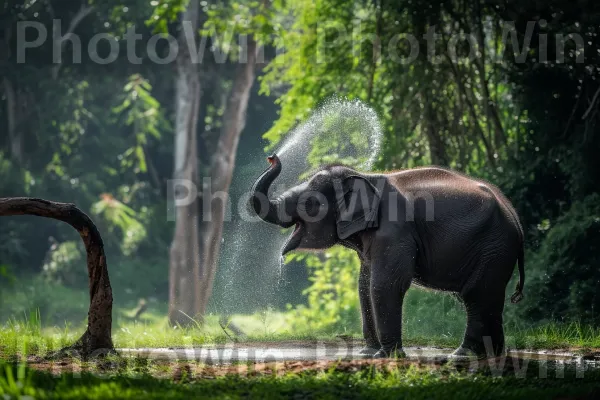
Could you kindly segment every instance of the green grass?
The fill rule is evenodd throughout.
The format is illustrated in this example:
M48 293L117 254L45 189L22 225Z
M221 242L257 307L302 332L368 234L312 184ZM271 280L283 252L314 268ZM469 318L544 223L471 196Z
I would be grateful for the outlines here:
M440 367L410 364L390 367L386 370L373 366L338 368L335 362L318 370L280 374L212 376L208 379L196 373L206 367L194 361L190 363L195 369L190 379L174 380L173 368L179 363L164 364L140 358L115 358L107 366L74 362L88 372L73 374L71 366L53 375L21 365L0 363L0 398L21 398L27 396L38 399L111 399L115 398L130 399L140 398L157 399L200 397L205 398L355 398L446 398L451 399L502 398L536 398L574 397L591 394L600 384L600 370L587 370L578 378L573 366L567 366L561 379L550 365L546 378L540 378L541 365L530 361L524 377L508 367L502 372L482 369L474 373L448 365ZM223 343L231 340L218 325L218 316L207 316L204 326L169 327L164 316L148 313L139 324L126 319L127 311L115 312L114 339L116 347L151 347L196 346ZM42 355L73 343L83 331L83 326L43 327L39 313L33 313L20 320L12 320L0 329L0 352L5 360L13 360L16 354ZM530 329L507 329L508 345L515 348L600 348L600 329L574 324L563 325L554 324ZM252 315L235 315L231 320L247 334L247 341L277 341L282 340L335 339L337 332L293 332L287 329L282 313L272 312ZM422 336L423 329L416 336L407 331L405 342L409 345L453 347L460 342L460 335ZM351 337L361 338L352 332Z
M116 348L167 347L190 347L231 342L232 337L238 341L266 341L270 342L296 340L335 340L340 335L361 340L361 335L356 332L345 332L325 331L321 332L293 331L286 326L283 314L275 312L250 315L234 315L230 320L248 336L239 338L226 334L218 323L218 317L214 315L207 316L202 326L193 324L188 327L170 327L165 317L154 314L147 314L141 322L132 322L122 317L116 317L113 326L113 338ZM42 355L59 349L73 343L83 332L84 326L42 327L39 313L34 313L21 320L11 320L0 328L0 355L9 356L22 352L25 347L30 354ZM507 347L515 349L549 349L572 348L585 350L600 347L600 328L573 324L550 324L528 329L509 328L506 332ZM415 335L409 330L404 337L404 345L409 346L429 346L453 348L460 344L462 333L450 335L440 335L433 331L426 335L422 330Z
M569 397L596 394L600 379L600 371L586 371L578 377L574 369L565 370L562 378L557 379L554 371L549 370L546 378L540 377L538 365L530 364L525 375L516 375L511 369L496 374L489 370L482 370L476 373L460 372L451 366L432 369L405 364L398 366L391 366L384 369L368 366L348 372L333 365L325 370L290 373L281 376L265 375L244 377L229 375L210 379L194 376L175 381L171 378L155 378L143 369L116 369L110 376L88 373L75 374L66 373L57 377L44 372L32 370L23 365L0 365L0 396L7 398L21 398L54 399L172 399L197 397L206 398L316 398L327 399L350 398L394 399L401 398L419 399L442 398L446 399L543 398Z
M6 354L13 354L26 343L35 351L54 350L72 343L83 332L88 303L86 292L48 284L37 278L22 281L24 288L0 292L0 321L13 317L7 322L0 326L0 351ZM218 324L218 315L207 315L202 326L191 320L191 327L169 327L166 317L166 304L157 300L149 301L148 308L139 322L132 322L131 318L136 307L137 297L115 302L113 313L113 338L116 347L152 347L195 346L232 341ZM403 320L404 344L410 346L436 346L453 348L460 344L466 323L465 312L462 307L452 296L411 287L405 301ZM339 335L361 338L359 310L355 309L336 320L327 329L315 328L325 324L313 324L321 316L319 307L310 310L309 317L297 318L295 313L268 310L250 315L234 315L231 322L245 333L246 337L237 339L252 341L269 341L315 339L323 340L334 339ZM510 303L505 313L507 343L510 348L600 348L600 329L575 323L565 324L552 323L533 327L525 324L515 313L516 308ZM65 323L66 318L76 322ZM128 304L132 307L124 308Z

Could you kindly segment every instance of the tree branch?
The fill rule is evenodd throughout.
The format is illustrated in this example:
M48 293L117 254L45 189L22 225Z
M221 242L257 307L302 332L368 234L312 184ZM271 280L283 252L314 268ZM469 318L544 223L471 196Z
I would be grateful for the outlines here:
M85 358L90 356L106 354L114 351L111 335L112 319L112 307L113 297L106 262L102 239L98 230L90 218L73 204L59 203L37 198L0 198L0 216L32 215L55 219L66 222L79 232L86 248L90 298L90 305L88 315L88 326L82 337L71 346L61 350L58 354L61 355L74 353Z
M78 11L72 19L70 23L66 34L61 37L60 32L54 32L55 44L60 40L60 52L62 53L67 42L73 35L74 31L84 18L88 15L94 10L94 6L89 6L83 3ZM52 71L52 78L57 79L60 70L62 66L62 62L53 66Z
M600 94L600 86L595 93L593 97L590 105L583 115L581 120L585 120L593 109Z

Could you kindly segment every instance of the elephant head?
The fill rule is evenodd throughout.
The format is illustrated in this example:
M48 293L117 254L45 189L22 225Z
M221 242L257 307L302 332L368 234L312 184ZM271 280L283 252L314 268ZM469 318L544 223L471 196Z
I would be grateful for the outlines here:
M347 167L336 165L324 167L315 173L306 181L286 191L275 199L269 199L268 192L271 185L279 175L282 169L281 160L275 155L268 158L271 165L258 177L251 191L250 204L256 214L265 221L286 228L294 226L294 230L282 250L283 255L295 249L312 250L325 249L347 239L351 236L367 229L377 227L378 223L380 193L367 176L361 174Z

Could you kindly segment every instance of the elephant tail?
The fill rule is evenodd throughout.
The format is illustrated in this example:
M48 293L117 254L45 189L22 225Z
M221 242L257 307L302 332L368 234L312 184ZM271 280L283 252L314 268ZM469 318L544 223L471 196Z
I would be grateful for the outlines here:
M516 290L511 297L511 303L517 303L523 299L523 290L525 278L524 267L524 250L522 245L518 255L519 281L517 285Z

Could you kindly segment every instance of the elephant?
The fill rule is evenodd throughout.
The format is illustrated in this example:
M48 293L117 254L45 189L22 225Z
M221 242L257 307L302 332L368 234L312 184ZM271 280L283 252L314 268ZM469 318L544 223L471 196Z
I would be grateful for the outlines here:
M269 189L282 170L281 160L275 154L267 158L271 164L257 179L250 192L249 205L262 220L286 228L295 227L282 250L283 255L294 250L318 251L340 244L356 251L360 259L359 292L363 335L367 346L360 351L367 356L382 358L405 355L402 345L402 310L404 295L412 283L425 288L453 293L463 304L467 314L467 324L461 346L452 353L457 356L476 356L480 358L498 356L505 354L503 319L506 287L518 263L519 280L511 301L515 304L523 298L524 274L523 230L514 207L497 187L489 183L443 167L423 167L384 173L363 173L344 165L334 164L323 166L303 182L287 190L275 199L269 199Z

